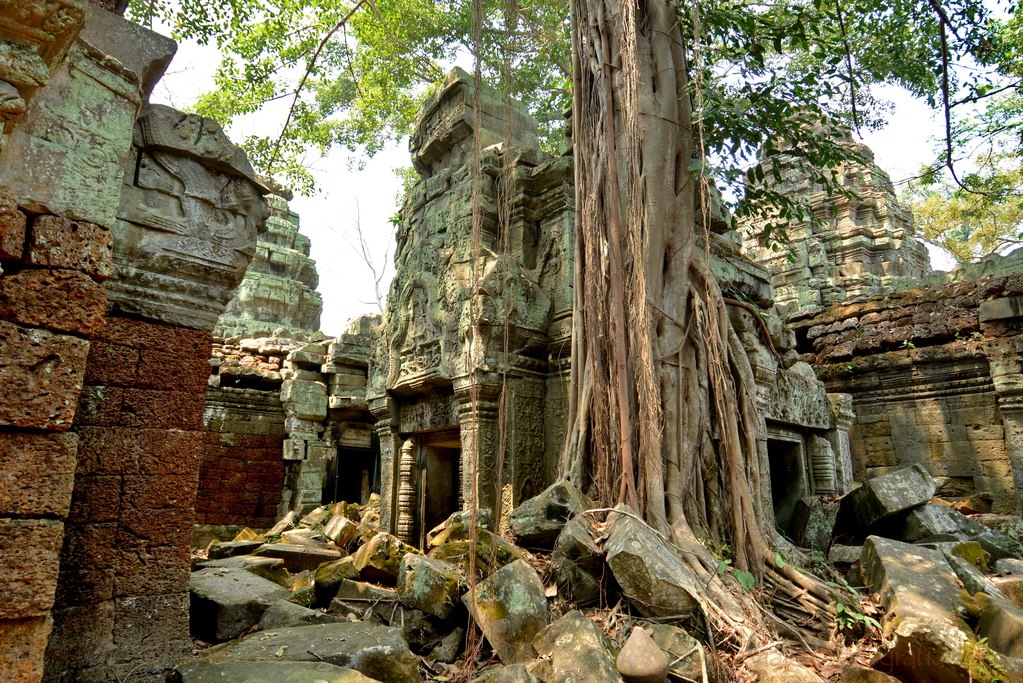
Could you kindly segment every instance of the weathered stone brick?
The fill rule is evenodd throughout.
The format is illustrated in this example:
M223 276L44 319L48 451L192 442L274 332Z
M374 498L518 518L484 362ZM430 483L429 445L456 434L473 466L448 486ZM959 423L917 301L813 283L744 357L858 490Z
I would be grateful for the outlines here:
M113 638L116 649L124 655L144 654L146 666L151 666L153 662L173 662L188 654L193 646L188 633L189 598L186 590L177 593L133 598L118 598L115 602L115 612Z
M129 346L93 339L90 348L85 380L87 385L111 387L128 387L135 386L140 353L137 349Z
M119 423L124 390L120 388L103 386L87 386L81 391L76 418L75 427L90 426L113 426Z
M37 329L28 329L0 320L0 425L16 427L65 431L71 426L82 385L89 343L81 339Z
M113 598L114 570L110 568L81 570L75 569L62 569L59 574L55 603L55 610L73 606L94 605Z
M52 607L56 588L62 537L63 523L52 520L26 520L3 518L0 522L0 575L7 577L17 577L17 581L7 581L4 593L4 599L0 601L0 619L20 619L44 615Z
M170 508L189 508L193 505L198 478L198 469L193 476L133 475L124 476L123 503L125 508L149 509Z
M187 591L190 571L189 547L166 547L120 549L113 560L115 566L114 581L114 596L119 597L143 596Z
M122 477L117 475L92 475L80 474L75 477L73 498L68 521L74 523L91 523L116 521L119 513L122 487Z
M170 351L183 357L199 357L208 358L212 342L212 332L150 321L146 321L114 314L109 316L107 324L100 334L101 339L113 343L131 346L138 349L146 349L166 352Z
M33 265L78 270L101 282L114 275L112 259L113 247L109 231L102 226L84 221L76 221L57 216L47 215L37 217L29 227L26 260Z
M194 431L147 429L95 426L78 427L80 438L78 458L78 474L185 475L194 477L198 470L203 448L203 433Z
M164 546L188 547L194 522L194 513L192 509L128 509L122 507L117 544L121 549Z
M47 516L65 517L68 513L74 477L78 436L70 433L51 434L10 432L0 435L3 442L4 477L0 478L0 516Z
M46 654L47 666L58 671L65 671L71 667L87 667L104 663L112 647L114 619L114 601L106 601L98 604L68 607L55 613L55 623Z
M167 351L146 350L142 350L137 372L137 380L135 386L141 388L159 388L177 391L186 391L204 394L207 386L210 373L208 351L201 355L188 355L180 353L175 350Z
M30 326L41 327L57 331L78 333L84 336L91 336L104 324L106 297L102 286L83 273L67 270L27 269L0 277L0 318Z
M43 673L43 665L48 639L52 626L52 621L48 615L38 618L19 620L0 621L0 674L5 681L31 682L41 680Z
M116 523L72 524L65 525L64 547L61 553L61 560L65 569L87 570L92 569L102 570L109 569L110 561L117 539L117 527Z
M24 244L26 236L26 216L17 207L15 200L8 195L0 192L0 260L19 261L23 257Z
M204 395L200 393L149 389L124 389L119 425L127 427L166 429L181 429L199 431L203 430Z

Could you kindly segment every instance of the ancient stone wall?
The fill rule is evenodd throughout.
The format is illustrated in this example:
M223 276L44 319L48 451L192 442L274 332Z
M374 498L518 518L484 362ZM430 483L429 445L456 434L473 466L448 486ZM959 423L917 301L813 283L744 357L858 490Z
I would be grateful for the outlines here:
M838 305L826 312L794 321L801 348L831 390L852 393L856 417L849 434L857 479L861 479L918 461L934 476L945 477L949 492L987 491L993 493L998 511L1018 510L1023 453L1016 430L1021 394L1020 356L1023 322L1018 303L1023 292L1023 276L1018 256L1000 269L1016 274L954 282L927 290L910 290L853 304Z

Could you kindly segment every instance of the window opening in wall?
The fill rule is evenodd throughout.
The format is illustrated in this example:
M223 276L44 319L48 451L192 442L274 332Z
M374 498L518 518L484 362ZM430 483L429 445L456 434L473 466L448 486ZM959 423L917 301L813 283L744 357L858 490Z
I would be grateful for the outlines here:
M333 463L333 470L326 479L332 484L325 489L323 499L324 504L341 501L363 504L367 503L371 493L379 491L379 474L378 470L379 454L375 449L342 446L338 450L338 454Z
M794 440L768 439L767 443L772 501L775 517L775 525L779 532L790 538L794 537L792 528L798 501L807 495L803 442Z

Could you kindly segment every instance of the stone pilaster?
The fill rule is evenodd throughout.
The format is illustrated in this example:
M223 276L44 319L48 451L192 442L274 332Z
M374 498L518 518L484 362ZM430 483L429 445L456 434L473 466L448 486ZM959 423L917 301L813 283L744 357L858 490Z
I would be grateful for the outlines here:
M853 400L851 394L829 393L827 397L831 412L832 423L831 428L826 435L831 444L835 460L835 483L838 493L845 493L850 490L853 482L853 470L852 455L849 436L849 431L852 426L855 415L853 408Z
M503 482L497 480L499 397L500 387L497 376L478 374L457 379L454 383L460 429L461 455L459 477L461 484L461 507L468 510L475 498L477 507L494 510ZM496 525L500 528L499 520L495 520Z
M1011 468L1011 480L1015 490L1016 513L1023 509L1023 338L1016 337L988 343L986 350L1004 432L1004 437Z
M375 426L380 448L380 463L381 529L394 534L396 530L398 490L397 489L399 478L397 469L401 443L398 430L398 410L394 398L384 396L374 398L369 401L369 409L376 421Z

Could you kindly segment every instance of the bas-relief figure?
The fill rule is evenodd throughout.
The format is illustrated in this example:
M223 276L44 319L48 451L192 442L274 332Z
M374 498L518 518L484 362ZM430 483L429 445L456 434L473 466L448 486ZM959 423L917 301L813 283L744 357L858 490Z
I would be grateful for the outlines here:
M113 230L118 276L108 288L113 309L211 330L245 272L255 250L255 237L262 231L269 212L263 196L269 191L258 179L240 149L230 143L216 122L161 105L146 105L135 127L133 154L126 169L119 215Z

